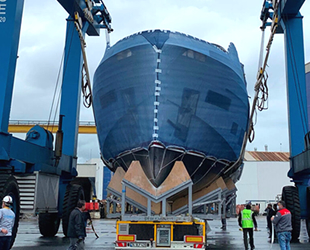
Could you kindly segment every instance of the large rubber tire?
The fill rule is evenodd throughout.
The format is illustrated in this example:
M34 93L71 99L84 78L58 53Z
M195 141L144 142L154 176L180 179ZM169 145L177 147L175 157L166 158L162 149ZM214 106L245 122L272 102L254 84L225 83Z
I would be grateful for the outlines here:
M57 213L40 213L39 216L39 229L41 234L45 237L52 237L56 235L58 231L60 223L60 219Z
M309 209L310 205L310 187L307 187L307 206ZM310 235L310 217L308 217L308 220L307 218L306 222L307 227L308 235Z
M74 184L73 185L69 184L67 187L66 192L64 197L63 208L62 224L63 230L64 235L67 236L67 232L68 228L69 220L70 215L73 209L76 207L78 200L85 200L84 192L82 186Z
M284 186L282 190L282 200L284 200L286 204L286 208L291 212L292 218L292 229L293 227L292 234L292 241L297 242L298 242L298 238L300 233L300 222L301 218L300 213L300 207L299 196L297 187L291 186Z
M12 234L11 247L13 246L16 236L18 230L20 211L20 198L18 185L16 180L14 176L7 174L0 174L0 201L7 195L11 196L13 200L12 210L15 214L15 220L14 225L12 230Z

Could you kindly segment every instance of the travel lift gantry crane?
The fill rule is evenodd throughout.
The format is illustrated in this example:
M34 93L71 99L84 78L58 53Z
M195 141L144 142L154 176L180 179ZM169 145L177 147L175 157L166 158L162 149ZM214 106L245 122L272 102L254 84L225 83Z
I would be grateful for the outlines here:
M306 228L306 222L309 230L310 228L310 135L308 124L307 103L304 50L302 17L299 11L305 0L264 0L260 18L262 22L261 28L263 32L267 26L271 26L271 33L267 47L267 51L263 65L261 66L261 59L257 82L255 86L256 98L260 89L264 89L266 85L266 77L265 70L273 37L277 33L284 34L287 89L290 152L290 168L288 175L296 185L294 186L287 186L282 189L282 198L286 203L287 208L292 212L292 224L293 228L292 235L293 241L299 238L301 242L305 242L309 239ZM249 126L253 129L253 120ZM256 108L253 104L252 111Z
M68 13L64 62L61 96L59 132L56 136L56 143L55 150L53 150L53 135L48 131L38 126L33 127L27 134L25 140L18 139L8 133L8 129L15 72L24 0L0 0L0 33L6 35L1 37L0 56L0 166L0 199L6 195L11 195L14 201L13 209L16 214L15 224L13 230L12 245L17 232L20 209L20 200L24 199L30 203L35 203L34 211L39 214L39 226L42 236L53 236L57 233L61 217L63 221L63 233L67 234L68 221L71 210L75 207L77 200L84 197L83 188L78 185L69 184L77 174L76 168L77 158L77 141L79 122L81 91L88 97L86 101L89 107L91 102L90 87L88 76L87 64L84 49L85 45L84 38L85 34L98 37L102 28L111 33L111 18L102 0L57 0ZM35 195L34 200L28 197L20 197L20 193L29 179L29 175L36 175Z

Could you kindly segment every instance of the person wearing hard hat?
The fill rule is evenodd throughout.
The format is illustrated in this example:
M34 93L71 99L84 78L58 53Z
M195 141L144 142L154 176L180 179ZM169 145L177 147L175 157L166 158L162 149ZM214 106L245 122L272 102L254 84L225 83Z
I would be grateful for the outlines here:
M11 196L5 196L2 201L2 209L0 209L0 249L3 250L9 250L11 245L12 231L13 225L14 227L15 217L15 213L9 207L13 204L13 200Z

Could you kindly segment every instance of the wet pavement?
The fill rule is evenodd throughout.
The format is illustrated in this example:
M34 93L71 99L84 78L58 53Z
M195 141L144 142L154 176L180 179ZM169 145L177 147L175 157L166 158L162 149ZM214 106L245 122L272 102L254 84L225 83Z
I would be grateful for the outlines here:
M25 220L20 221L18 232L15 242L12 249L15 250L56 250L64 250L68 248L69 244L69 239L64 236L62 230L62 225L60 225L58 233L53 237L42 237L39 231L38 224L36 218ZM91 228L87 226L87 236L85 240L85 249L114 249L114 243L116 236L116 220L97 220L93 219L93 224L97 234L98 234L99 238L97 239Z
M221 221L208 221L212 231L208 233L207 240L207 249L218 250L238 250L245 249L243 243L243 233L239 229L238 223L236 218L227 219L227 230L225 231L221 230ZM266 217L262 217L258 216L257 219L258 227L258 231L254 231L254 240L255 250L259 250L280 249L279 245L278 243L270 244L268 241L268 234L266 226ZM297 243L291 243L291 250L303 250L310 249L310 243L303 244Z
M41 237L36 219L37 218L31 218L33 219L21 220L20 222L18 234L16 238L15 243L12 249L17 250L28 250L32 249L41 250L65 250L69 245L69 239L64 237L62 233L62 229L61 225L58 234L54 237ZM208 234L207 249L226 250L234 249L235 250L244 249L242 237L242 233L239 229L236 218L227 219L227 231L221 231L221 222L217 220L208 221L212 231ZM85 250L98 249L114 249L114 244L116 231L115 220L93 220L94 227L99 237L97 240L90 227L87 230L87 237L85 241ZM272 244L268 243L266 224L266 217L258 217L257 219L259 231L254 233L254 241L256 249L262 249L266 250L271 249L280 249L278 244ZM291 243L291 250L303 250L310 249L310 243L305 244Z

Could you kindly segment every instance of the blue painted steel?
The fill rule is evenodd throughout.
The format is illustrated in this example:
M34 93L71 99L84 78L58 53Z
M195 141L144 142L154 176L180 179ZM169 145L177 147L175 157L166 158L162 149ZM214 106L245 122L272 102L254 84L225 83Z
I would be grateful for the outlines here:
M298 187L299 198L300 206L300 211L301 219L309 219L310 213L308 205L307 190L307 189L310 185L310 175L295 175L293 179L293 180L295 183L296 187Z
M36 144L40 146L45 147L50 150L53 150L53 136L51 132L46 130L38 125L36 125L30 129L26 135L26 141L29 142Z
M0 54L0 110L0 132L7 132L8 130L9 119L11 107L12 94L14 82L16 65L17 55L20 33L21 21L22 17L24 0L2 0L0 3L0 34L1 39Z
M94 81L94 111L101 151L106 164L112 169L122 166L126 170L132 160L139 158L146 175L158 185L168 175L175 159L187 160L189 174L193 174L194 182L199 182L209 171L209 176L217 176L223 168L238 159L244 136L247 129L249 107L243 68L239 61L236 49L232 43L227 52L219 46L183 34L157 30L153 32L144 32L125 38L107 50L95 74ZM195 151L199 160L189 159L188 151ZM167 152L167 147L177 147L180 149ZM151 145L152 149L147 149Z
M306 0L281 0L280 2L280 6L281 16L287 15L292 16L296 16L298 13L300 9L305 1Z
M98 1L95 1L96 5L91 8L90 10L86 4L88 1L82 0L58 0L58 1L68 13L69 15L73 17L76 11L77 12L78 12L80 17L82 18L83 22L87 22L89 26L87 26L86 33L91 36L99 36L100 34L100 30L101 28L105 28L109 30L110 31L112 31L111 24L110 26L111 21L111 17L108 11L105 6L105 5ZM84 13L88 13L90 17L91 15L93 18L93 20L90 20L87 14ZM89 0L89 2L93 1Z
M309 132L307 102L307 94L305 70L303 32L302 17L299 12L300 9L304 2L304 0L282 0L280 3L280 7L278 13L280 25L281 25L284 32L285 44L286 73L287 79L288 114L289 124L290 154L292 158L302 153L305 149L304 137ZM309 204L307 204L307 188L309 185L310 175L303 173L294 173L293 164L291 164L291 168L287 175L294 181L299 193L301 213L301 219L308 219L309 215Z
M285 47L286 68L287 82L288 108L289 127L290 149L291 157L293 157L300 153L304 150L304 137L308 130L307 101L306 91L305 70L304 49L303 36L302 17L299 15L294 18L285 19L284 17L282 18L284 23Z
M19 162L22 162L26 164L26 172L31 173L34 171L40 171L48 173L60 174L61 169L55 168L53 160L54 159L54 155L53 151L45 147L40 146L33 143L22 140L14 137L10 134L4 133L0 133L0 148L2 148L0 156L0 160L4 160L0 166L2 167L8 166L15 167L21 170L22 168Z
M11 160L10 162L10 166L13 166L14 168L14 173L26 173L26 163L18 160Z
M306 72L306 85L307 93L307 97L310 97L310 71L308 72ZM308 114L307 112L308 116L308 128L310 128L310 118L309 120L310 114L310 98L307 98L307 108Z
M61 96L60 115L63 115L63 125L62 129L64 134L63 137L63 147L62 152L66 155L72 156L74 159L72 163L72 168L76 168L77 150L78 131L79 121L80 106L81 92L81 73L83 60L82 58L81 43L76 29L74 23L74 21L70 16L67 20L67 27L66 36L65 53L63 73L63 79Z
M107 188L109 184L111 179L112 173L110 169L108 167L104 166L103 173L103 194L102 199L106 199L107 197Z

